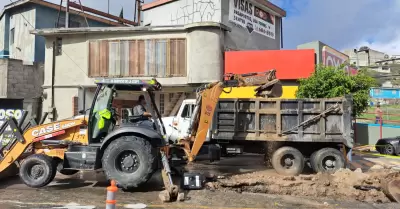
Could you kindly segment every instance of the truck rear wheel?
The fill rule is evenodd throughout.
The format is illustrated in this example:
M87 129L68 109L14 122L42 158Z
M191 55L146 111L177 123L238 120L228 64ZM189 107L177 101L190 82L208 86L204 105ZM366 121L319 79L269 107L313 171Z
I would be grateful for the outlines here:
M36 188L43 187L47 185L55 178L56 172L56 164L54 160L50 157L46 155L40 154L35 154L28 157L23 160L20 166L20 177L25 184L30 187Z
M122 136L109 144L104 153L102 160L103 169L108 179L116 181L118 186L127 189L136 187L148 181L156 169L157 163L156 159L157 155L156 151L148 141L142 138L135 136Z
M301 174L304 168L305 162L304 156L303 155L298 149L291 147L286 146L280 148L273 153L271 162L273 167L279 174L284 175L288 175L293 176Z
M319 172L323 172L332 173L340 169L341 168L345 168L346 164L345 163L345 159L343 155L339 150L332 148L323 148L313 153L310 158L310 163L314 171L318 173Z

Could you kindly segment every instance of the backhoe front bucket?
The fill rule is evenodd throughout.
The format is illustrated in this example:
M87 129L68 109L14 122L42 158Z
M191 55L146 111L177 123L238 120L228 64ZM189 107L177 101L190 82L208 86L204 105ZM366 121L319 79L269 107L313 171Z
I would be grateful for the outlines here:
M260 86L255 89L256 93L256 95L254 96L269 98L278 98L282 96L283 92L283 90L281 82L277 79L275 79L261 86Z
M385 179L383 183L382 181L382 189L386 196L392 201L394 201L400 203L400 173L390 173Z

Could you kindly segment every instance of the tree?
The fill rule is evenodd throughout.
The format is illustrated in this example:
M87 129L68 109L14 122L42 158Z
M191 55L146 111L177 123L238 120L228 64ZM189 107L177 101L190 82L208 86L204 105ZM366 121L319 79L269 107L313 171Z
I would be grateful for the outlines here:
M340 97L349 94L353 94L353 100L354 114L358 116L362 114L368 107L369 93L371 87L377 86L376 80L367 74L366 70L362 69L358 71L357 75L350 76L344 71L344 66L336 67L325 66L319 65L311 76L311 77L304 79L300 79L300 84L296 94L296 98L325 98Z

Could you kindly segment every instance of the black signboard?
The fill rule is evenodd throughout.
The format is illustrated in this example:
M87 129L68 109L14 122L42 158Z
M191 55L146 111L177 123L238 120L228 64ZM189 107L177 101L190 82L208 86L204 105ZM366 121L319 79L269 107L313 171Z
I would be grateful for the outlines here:
M20 122L23 117L25 110L21 109L9 109L1 108L0 106L0 127L4 124L8 116L9 117L14 117L20 124ZM15 138L15 137L9 125L4 132L0 136L0 146L4 146L8 144L11 140Z

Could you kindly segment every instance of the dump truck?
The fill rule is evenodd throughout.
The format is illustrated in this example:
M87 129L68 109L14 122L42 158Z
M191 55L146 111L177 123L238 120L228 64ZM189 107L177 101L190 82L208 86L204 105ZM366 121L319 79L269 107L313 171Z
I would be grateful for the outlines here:
M204 148L209 145L214 152L203 151L210 156L235 155L245 152L265 154L275 170L279 173L285 175L297 175L302 172L306 161L309 161L315 172L334 172L339 169L346 167L346 153L353 147L352 128L352 100L351 96L337 98L323 99L281 99L277 98L231 99L219 99L210 127L207 132ZM190 134L189 128L196 104L196 99L185 99L182 104L176 116L163 118L169 140L176 142ZM210 161L219 159L211 156Z

